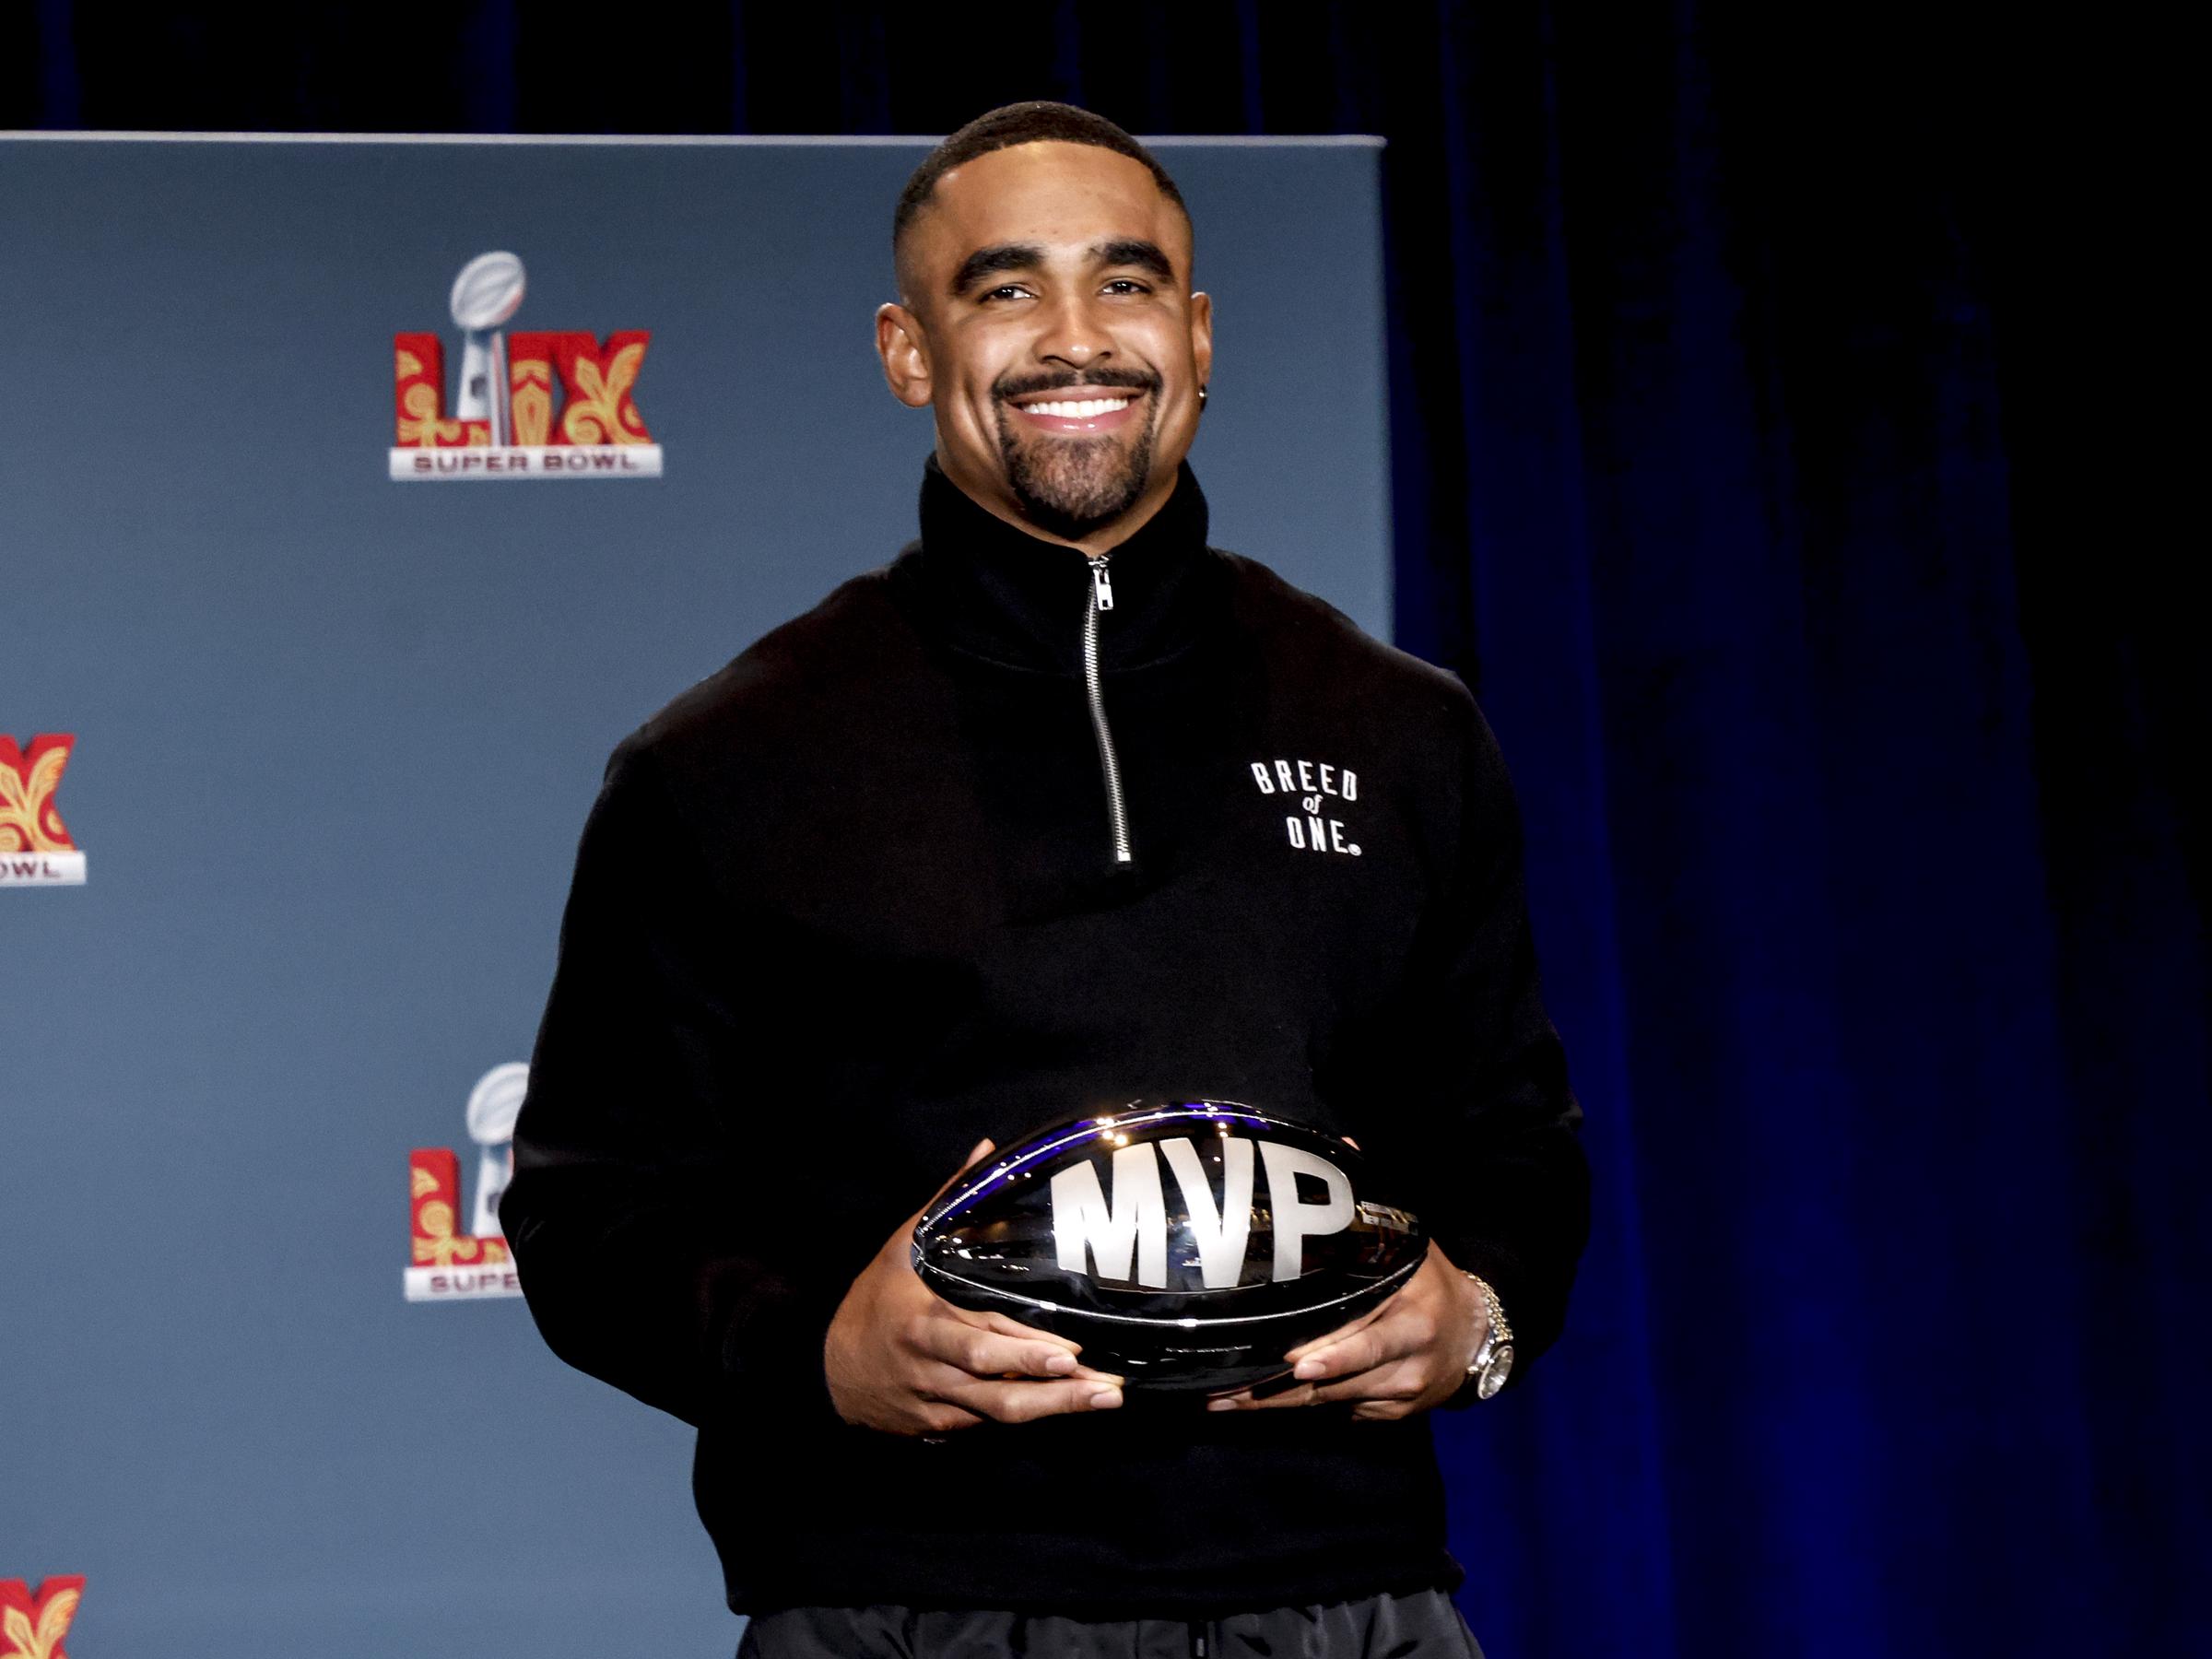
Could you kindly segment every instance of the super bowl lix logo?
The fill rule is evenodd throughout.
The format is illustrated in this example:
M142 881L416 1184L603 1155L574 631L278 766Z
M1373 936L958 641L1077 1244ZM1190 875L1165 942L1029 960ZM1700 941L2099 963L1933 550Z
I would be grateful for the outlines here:
M449 311L463 335L463 357L453 413L447 415L443 345L436 333L404 333L394 335L395 441L388 459L394 480L658 477L664 458L636 406L635 389L650 340L650 331L617 331L604 339L581 332L504 332L524 298L524 270L515 254L497 252L479 255L462 269L452 289Z
M86 1579L81 1575L62 1575L44 1578L35 1594L25 1580L0 1580L0 1659L68 1659L63 1641L78 1608Z
M460 1230L461 1185L459 1162L453 1149L419 1147L409 1153L411 1241L410 1262L405 1271L405 1296L408 1302L520 1296L522 1288L498 1219L498 1204L512 1171L512 1140L527 1084L527 1065L513 1062L495 1067L479 1080L469 1096L465 1115L468 1135L480 1149L469 1230Z
M27 752L11 736L0 733L0 887L80 885L86 880L86 858L70 838L56 810L55 796L76 740L73 734L48 734L32 736Z

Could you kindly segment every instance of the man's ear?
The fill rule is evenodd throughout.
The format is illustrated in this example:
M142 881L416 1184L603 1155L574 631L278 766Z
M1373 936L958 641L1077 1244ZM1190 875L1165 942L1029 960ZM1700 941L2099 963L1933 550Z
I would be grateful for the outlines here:
M901 304L887 301L876 313L877 347L889 389L903 405L919 409L932 403L934 388L924 332L918 319Z
M1191 333L1193 354L1198 386L1206 386L1211 380L1213 355L1213 325L1210 296L1203 291L1194 291L1191 297Z

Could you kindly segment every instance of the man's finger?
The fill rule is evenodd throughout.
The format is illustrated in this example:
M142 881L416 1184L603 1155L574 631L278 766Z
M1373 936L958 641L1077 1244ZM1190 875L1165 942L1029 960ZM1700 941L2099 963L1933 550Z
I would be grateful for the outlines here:
M1208 1411L1285 1409L1314 1404L1314 1384L1299 1382L1265 1394L1247 1389L1233 1394L1215 1397L1208 1404Z
M1057 1346L1072 1355L1080 1356L1084 1345L1065 1336L1025 1324L997 1312L980 1313L955 1309L962 1318L971 1323L980 1322L991 1329L1009 1336L1036 1343ZM1098 1371L1079 1364L1065 1374L1072 1378L1101 1382L1119 1387L1125 1381L1121 1375Z
M1397 1294L1392 1297L1359 1318L1287 1351L1285 1360L1294 1365L1300 1359L1332 1346L1370 1326L1393 1311L1397 1302Z
M1209 1401L1210 1410L1287 1408L1348 1399L1392 1397L1404 1378L1400 1369L1424 1353L1430 1337L1429 1323L1414 1317L1374 1323L1330 1347L1312 1351L1295 1366L1288 1385L1263 1385Z
M1368 1371L1426 1348L1435 1338L1435 1321L1423 1314L1406 1310L1390 1318L1379 1320L1341 1339L1312 1347L1296 1360L1292 1375L1302 1381L1316 1381Z
M956 1368L975 1378L994 1378L1006 1375L1045 1377L1066 1375L1077 1369L1077 1357L1064 1346L1050 1341L1009 1336L987 1327L960 1320L934 1318L920 1321L914 1346L927 1358Z
M1060 1346L1072 1354L1079 1354L1082 1350L1082 1345L1068 1338L1021 1323L997 1312L980 1313L959 1309L960 1316L971 1323L979 1323L991 1329L1009 1336Z
M1381 1402L1368 1401L1359 1402L1353 1406L1350 1415L1354 1421L1396 1421L1411 1415L1416 1407L1410 1402L1394 1400Z
M1298 1382L1292 1386L1263 1394L1250 1389L1209 1401L1208 1410L1275 1410L1347 1402L1395 1405L1418 1398L1428 1382L1418 1354L1323 1382Z
M1430 1380L1418 1356L1401 1359L1350 1375L1312 1385L1312 1403L1324 1404L1347 1401L1404 1404L1420 1396Z
M1088 1380L1050 1381L976 1381L935 1390L940 1397L964 1409L1002 1423L1028 1422L1053 1416L1118 1408L1124 1400L1121 1391Z

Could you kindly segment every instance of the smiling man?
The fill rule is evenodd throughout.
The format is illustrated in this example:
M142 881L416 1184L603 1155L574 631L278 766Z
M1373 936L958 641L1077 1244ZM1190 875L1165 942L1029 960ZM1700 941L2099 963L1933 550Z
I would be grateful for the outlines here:
M876 339L892 394L935 418L916 542L675 701L617 749L583 840L501 1216L540 1329L564 1359L698 1426L695 1495L759 1659L964 1655L1469 1655L1425 1413L1491 1396L1557 1336L1587 1227L1587 1172L1558 1039L1542 1008L1521 890L1519 827L1497 745L1459 682L1378 643L1257 563L1208 547L1206 502L1187 463L1213 371L1210 301L1194 288L1191 216L1159 163L1112 123L1061 104L996 110L945 141L912 175L894 220L899 299L877 312ZM913 1217L955 1169L1026 1131L1144 1095L1241 1100L1348 1136L1399 1170L1435 1241L1419 1273L1368 1320L1287 1354L1284 1385L1184 1410L1128 1393L1061 1337L936 1299L909 1262Z
M975 123L919 170L901 196L893 230L901 300L878 312L877 344L893 393L912 406L935 409L938 465L960 490L1007 522L1095 554L1125 539L1152 517L1178 486L1178 465L1194 439L1211 367L1211 300L1191 289L1192 223L1171 179L1132 140L1121 150L1061 136L1001 144L1034 133L1119 131L1022 105Z

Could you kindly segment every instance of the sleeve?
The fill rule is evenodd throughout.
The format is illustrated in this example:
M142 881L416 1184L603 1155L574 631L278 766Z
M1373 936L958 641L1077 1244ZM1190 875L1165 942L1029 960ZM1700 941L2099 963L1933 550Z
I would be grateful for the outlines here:
M530 1311L547 1344L567 1362L696 1426L743 1403L785 1414L830 1412L822 1360L823 1337L845 1287L806 1282L745 1218L760 1209L739 1203L746 1147L738 1143L748 1030L739 960L744 940L651 755L633 739L616 751L582 837L562 926L556 975L539 1032L514 1142L514 1171L499 1208Z
M1510 778L1488 724L1464 692L1459 709L1465 724L1455 857L1422 919L1398 996L1386 1018L1384 1074L1393 1080L1393 1139L1418 1151L1401 1169L1431 1235L1456 1266L1482 1276L1494 1288L1515 1336L1515 1363L1508 1387L1525 1382L1531 1361L1557 1340L1589 1227L1590 1175L1579 1132L1583 1113L1569 1088L1563 1046L1544 1007L1523 888L1521 824ZM1451 1404L1465 1406L1475 1395L1466 1388Z

